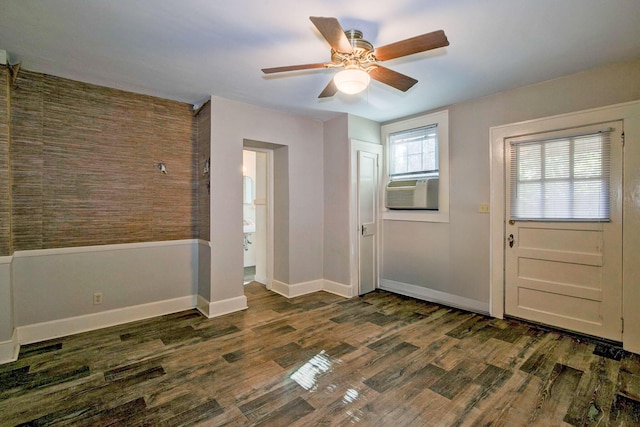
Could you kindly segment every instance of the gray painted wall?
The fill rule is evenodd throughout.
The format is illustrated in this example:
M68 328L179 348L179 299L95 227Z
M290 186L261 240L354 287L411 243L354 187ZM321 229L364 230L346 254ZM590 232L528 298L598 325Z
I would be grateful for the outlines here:
M211 256L209 242L204 242L199 240L198 243L197 265L198 295L204 297L208 302L210 299L210 272L211 274L210 262Z
M288 157L287 166L283 166L279 160L280 149L274 152L275 168L285 168L288 174L288 266L278 258L285 255L277 239L274 243L275 279L283 278L288 270L288 284L294 284L323 278L323 190L323 131L321 122L294 116L234 101L213 97L212 101L211 146L212 175L211 180L211 300L216 301L243 296L242 278L243 262L242 231L242 152L244 140L260 141L286 146ZM274 208L278 208L278 200L274 200ZM279 270L284 267L286 271Z
M14 295L15 323L17 327L92 314L144 304L192 296L197 292L197 245L191 240L123 245L112 245L24 252L15 254L12 262ZM93 292L103 292L103 304L93 305Z
M196 178L198 182L198 239L208 242L207 244L198 244L198 294L207 300L210 300L210 248L208 244L210 237L210 229L209 225L210 217L210 199L208 186L210 183L210 176L203 173L206 160L210 161L211 125L211 106L208 101L201 109L196 118L197 124L197 162L198 164Z
M12 337L14 328L13 315L13 298L11 290L11 263L4 263L0 261L0 342L9 341Z
M346 285L350 285L349 234L349 151L348 130L348 115L342 115L334 119L324 122L324 257L324 266L323 273L324 279Z
M289 160L288 147L282 147L273 151L274 173L274 193L273 197L274 209L274 266L273 279L285 283L289 283L290 272L289 269L289 241L290 237L289 226Z
M490 127L640 99L640 60L612 65L500 93L471 101L449 106L450 150L450 224L415 222L385 221L383 232L383 278L428 288L484 302L489 302L489 215L478 213L478 203L489 201L490 187L489 176L489 131Z
M324 252L324 279L349 286L351 280L350 265L350 243L349 239L350 227L349 207L350 187L350 139L380 144L380 124L376 122L354 115L342 115L334 119L324 122Z
M363 141L377 144L381 144L381 127L380 123L357 116L353 115L348 115L348 137L352 139L357 139Z

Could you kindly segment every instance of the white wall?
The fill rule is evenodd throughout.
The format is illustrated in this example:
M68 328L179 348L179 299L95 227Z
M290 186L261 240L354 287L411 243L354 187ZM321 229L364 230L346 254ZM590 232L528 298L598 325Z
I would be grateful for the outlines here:
M288 150L288 230L289 262L287 283L292 284L321 279L323 274L323 131L321 122L294 116L230 100L214 97L212 101L211 150L212 173L211 182L211 301L219 301L243 296L242 277L243 256L242 241L242 198L241 173L243 141L247 139L286 146ZM279 159L274 152L274 163ZM278 253L273 256L278 259Z
M640 99L640 60L609 66L513 90L455 105L449 106L450 154L450 224L417 222L385 221L383 233L383 279L425 288L464 299L488 308L490 283L489 274L489 215L478 213L478 204L489 201L489 127Z

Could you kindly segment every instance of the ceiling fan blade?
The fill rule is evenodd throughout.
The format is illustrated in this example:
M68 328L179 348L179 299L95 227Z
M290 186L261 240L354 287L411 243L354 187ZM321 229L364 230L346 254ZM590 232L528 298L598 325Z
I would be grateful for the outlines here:
M283 72L301 70L314 69L321 68L325 68L325 63L316 63L314 64L307 64L288 66L268 68L263 68L262 71L263 73L268 74Z
M329 82L328 84L318 97L319 98L325 98L334 96L337 93L338 89L334 82L333 77Z
M407 39L391 44L376 48L374 54L377 60L384 61L434 49L441 47L448 46L449 44L448 40L443 30L439 30L433 32Z
M418 82L418 80L384 67L378 65L378 66L369 72L371 78L405 92Z
M312 22L334 50L343 53L352 53L353 51L351 44L345 34L337 19L330 17L309 17Z

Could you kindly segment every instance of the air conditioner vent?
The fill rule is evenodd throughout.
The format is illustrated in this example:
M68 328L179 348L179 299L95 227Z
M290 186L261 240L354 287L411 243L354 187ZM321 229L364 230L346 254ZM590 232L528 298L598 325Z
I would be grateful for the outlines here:
M405 210L407 209L438 210L438 194L439 178L426 178L424 179L400 180L390 181L387 185L385 191L385 206L389 209L400 209Z

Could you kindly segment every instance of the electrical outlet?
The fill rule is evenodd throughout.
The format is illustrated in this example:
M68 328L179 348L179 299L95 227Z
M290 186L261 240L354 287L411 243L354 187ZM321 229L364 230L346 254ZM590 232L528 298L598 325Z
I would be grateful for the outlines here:
M93 303L94 305L98 305L103 303L103 294L99 292L93 294Z
M478 212L481 213L489 213L490 211L490 207L489 203L480 203L478 208Z

